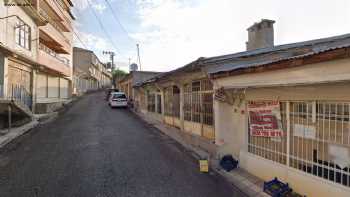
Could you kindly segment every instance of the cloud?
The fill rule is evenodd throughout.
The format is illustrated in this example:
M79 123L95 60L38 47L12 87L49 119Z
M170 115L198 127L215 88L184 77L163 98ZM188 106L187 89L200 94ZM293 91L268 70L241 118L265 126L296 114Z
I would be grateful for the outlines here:
M102 14L103 12L107 7L103 4L94 4L93 7L98 13Z
M247 0L242 1L222 0L136 0L137 10L137 14L140 21L138 31L130 35L139 42L141 47L141 59L143 63L143 68L151 70L158 70L167 71L186 64L200 57L207 57L237 52L245 50L245 43L247 40L247 34L246 29L255 22L259 21L263 18L276 20L275 29L275 43L279 44L295 42L340 34L350 32L350 13L346 11L350 4L348 0L340 0L335 3L331 1L323 1L311 0L307 2L300 0L290 1L281 3L279 0L267 0L263 1ZM335 14L329 10L337 10ZM328 28L324 28L326 24Z
M89 8L90 3L91 4L93 9L97 11L98 13L102 14L105 9L107 8L104 2L105 1L97 0L75 0L74 5L75 3L75 8L80 9L78 10L83 11Z
M79 39L75 38L77 37L75 35L73 41L75 46L83 48L87 47L88 50L93 50L95 54L99 57L101 61L105 61L106 62L108 61L108 57L102 55L102 51L106 50L112 47L109 42L105 39L101 37L94 35L90 33L76 31L78 36L79 36ZM83 44L79 41L81 40L84 44Z
M221 0L220 4L213 1L194 1L182 1L160 0L152 1L148 0L144 1L139 0L138 3L138 14L141 21L141 31L131 35L141 43L142 58L146 67L151 70L159 70L166 71L186 64L202 56L207 56L223 54L238 48L241 46L234 47L228 43L234 43L235 28L231 25L232 13L229 8L233 6L233 2L229 0ZM219 12L213 12L213 10L222 10Z

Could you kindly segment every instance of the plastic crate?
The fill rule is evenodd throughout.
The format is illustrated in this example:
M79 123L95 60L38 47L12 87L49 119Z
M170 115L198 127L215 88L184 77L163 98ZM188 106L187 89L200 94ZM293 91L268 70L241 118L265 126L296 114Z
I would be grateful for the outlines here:
M292 192L292 190L289 186L288 183L284 183L278 180L276 176L273 180L266 182L264 182L264 189L263 187L264 192L268 194L273 197L284 197L288 195L288 194Z

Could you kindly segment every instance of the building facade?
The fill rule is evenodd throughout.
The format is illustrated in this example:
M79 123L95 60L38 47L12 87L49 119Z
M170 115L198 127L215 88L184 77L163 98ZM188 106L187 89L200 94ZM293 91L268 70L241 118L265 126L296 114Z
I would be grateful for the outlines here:
M85 92L90 91L96 90L102 88L111 87L112 83L112 74L108 70L106 65L101 62L98 58L92 51L76 47L74 47L73 54L74 75L73 94L78 95L84 94Z
M38 62L40 66L38 68L35 72L36 77L34 83L36 87L36 91L33 98L36 100L36 113L45 113L53 111L62 106L62 104L70 98L71 94L71 86L73 66L72 64L73 50L73 45L72 41L73 37L73 30L72 21L75 19L71 13L72 2L69 0L60 0L56 1L33 1L37 11L48 23L44 26L39 26L39 31Z
M0 31L2 74L1 78L3 95L26 95L25 103L34 113L46 113L54 110L67 100L70 96L70 83L72 75L72 27L71 23L74 18L70 13L70 9L73 5L71 1L66 0L54 1L44 1L32 0L27 2L28 5L22 6L17 5L18 1L6 1L0 4Z
M349 109L350 101L347 89L350 79L349 73L350 57L350 34L327 38L277 46L273 42L273 35L263 35L273 33L273 20L263 20L249 28L247 51L215 57L201 58L183 67L155 77L133 87L140 104L137 111L152 119L177 128L182 132L186 142L205 150L213 157L220 158L224 155L230 154L240 162L240 167L266 181L277 177L291 186L295 192L308 196L350 196L350 156Z
M122 78L123 79L118 80L116 85L119 90L125 93L129 100L131 100L129 99L135 100L135 93L133 87L134 86L137 84L147 80L151 78L160 74L159 72L145 71L129 71L131 72Z

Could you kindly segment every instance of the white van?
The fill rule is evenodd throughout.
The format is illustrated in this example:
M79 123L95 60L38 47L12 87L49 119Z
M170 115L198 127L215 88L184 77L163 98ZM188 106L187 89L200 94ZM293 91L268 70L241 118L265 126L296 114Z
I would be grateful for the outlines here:
M127 107L128 105L127 98L124 92L112 92L109 99L109 106L112 107Z

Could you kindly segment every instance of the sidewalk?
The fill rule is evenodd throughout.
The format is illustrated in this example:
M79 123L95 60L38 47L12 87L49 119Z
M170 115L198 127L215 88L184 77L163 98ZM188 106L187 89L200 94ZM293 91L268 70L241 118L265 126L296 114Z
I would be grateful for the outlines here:
M14 128L12 128L10 132L6 131L9 129L6 129L0 130L0 133L5 133L4 135L0 135L0 148L4 147L6 145L16 138L24 134L32 129L38 125L40 123L36 120L34 120L22 126Z
M230 171L232 172L227 172L219 166L219 160L210 157L210 154L203 150L196 147L192 146L185 142L185 141L182 137L182 131L176 128L167 125L163 123L156 120L150 118L140 113L132 111L139 117L152 126L156 128L166 135L172 138L176 141L182 145L187 149L192 151L193 155L196 159L205 158L209 158L210 164L210 169L214 171L222 176L230 182L236 188L240 190L248 196L255 197L269 197L269 195L263 192L263 180L262 180L247 172L243 169L238 167L237 169Z
M39 124L44 124L53 120L59 115L60 111L64 110L71 105L72 105L73 101L77 100L78 99L70 99L65 103L66 104L57 111L49 113L43 114L33 114L33 120L30 122L19 127L13 127L9 133L8 129L4 129L0 130L0 148L2 148L13 140L22 135L26 133L37 126Z

